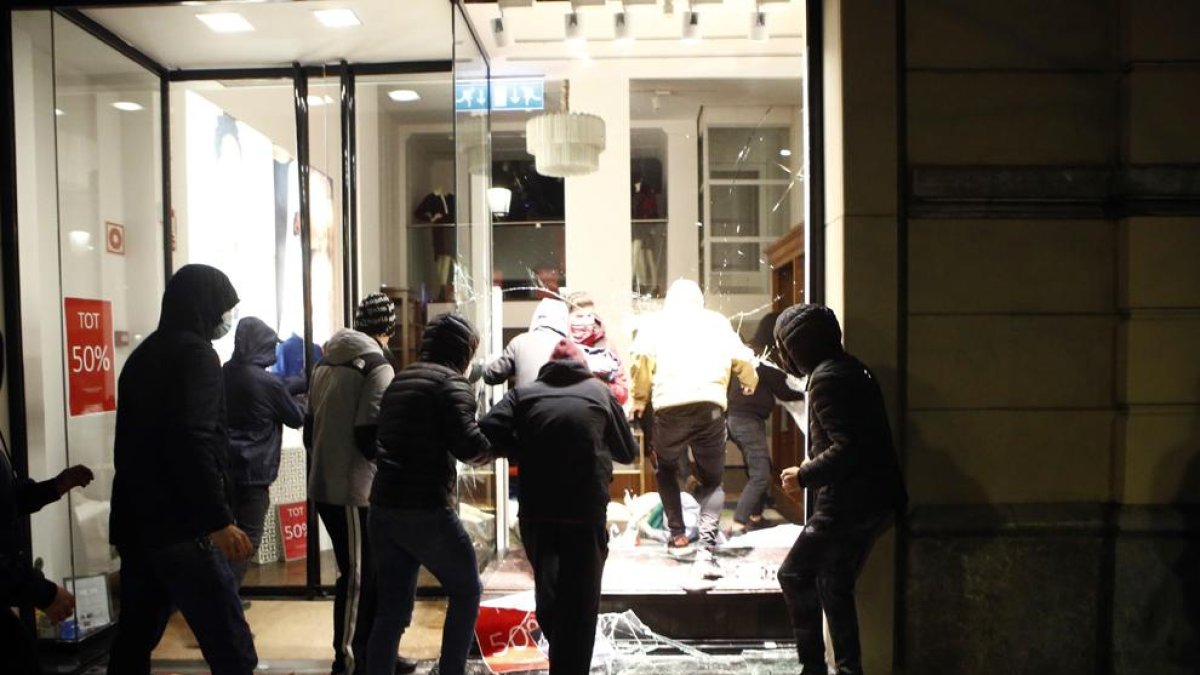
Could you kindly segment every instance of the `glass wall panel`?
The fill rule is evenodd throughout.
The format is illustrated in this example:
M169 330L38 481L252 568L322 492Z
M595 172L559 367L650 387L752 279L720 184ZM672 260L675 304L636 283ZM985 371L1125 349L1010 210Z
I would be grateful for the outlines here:
M29 470L34 479L51 478L66 466L85 464L96 473L92 484L45 508L32 519L33 555L49 579L74 588L79 601L74 618L55 627L46 622L38 624L41 636L75 641L105 627L113 620L111 575L120 566L108 541L108 520L112 488L117 374L133 349L156 327L163 276L163 242L160 159L160 80L60 16L44 12L13 13L14 87L23 326L24 330Z

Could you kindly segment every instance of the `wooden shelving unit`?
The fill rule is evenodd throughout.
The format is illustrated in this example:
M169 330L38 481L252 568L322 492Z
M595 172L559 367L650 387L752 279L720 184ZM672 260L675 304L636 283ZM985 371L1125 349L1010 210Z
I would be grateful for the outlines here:
M804 229L802 225L797 225L767 249L768 260L772 266L771 283L774 312L805 300L804 273L805 258ZM804 438L789 414L777 407L770 420L772 464L778 470L802 463L804 454ZM803 509L782 493L777 480L773 480L771 489L776 508L786 517L797 522L803 519Z

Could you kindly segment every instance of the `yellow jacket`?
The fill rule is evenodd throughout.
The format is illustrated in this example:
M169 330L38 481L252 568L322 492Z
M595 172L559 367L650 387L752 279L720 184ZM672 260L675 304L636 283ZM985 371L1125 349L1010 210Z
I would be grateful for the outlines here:
M744 345L726 317L703 307L703 295L695 281L679 280L672 284L666 297L663 311L640 327L631 347L631 374L635 404L652 403L656 410L697 402L713 402L725 409L731 369L745 388L755 389L758 379L751 349Z

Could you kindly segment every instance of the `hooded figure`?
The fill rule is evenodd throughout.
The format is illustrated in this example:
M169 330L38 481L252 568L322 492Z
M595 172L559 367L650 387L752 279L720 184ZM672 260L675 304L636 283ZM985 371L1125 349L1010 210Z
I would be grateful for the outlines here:
M129 356L120 375L114 452L115 468L111 508L110 539L121 554L120 587L122 610L107 672L116 675L149 673L150 652L158 642L172 609L178 607L189 623L212 673L247 675L255 669L257 658L232 572L222 554L232 562L249 557L250 540L234 525L226 467L230 450L222 369L210 341L228 333L238 296L225 274L206 265L185 265L166 283L159 326Z
M503 354L485 368L483 376L486 384L495 385L510 380L513 387L534 381L542 365L546 363L559 340L570 335L567 304L557 299L548 298L540 301L536 307L528 331L514 337L505 348Z
M276 360L276 347L279 341L276 332L257 317L244 317L237 324L233 355L223 368L230 439L229 467L232 481L235 522L249 535L253 547L256 552L262 539L265 518L270 505L269 486L278 477L281 454L282 424L297 429L303 424L304 412L302 406L289 394L285 381L267 370ZM248 568L246 564L233 566L240 582Z
M479 424L497 449L520 466L522 478L519 525L526 553L534 572L538 621L549 643L550 668L553 673L587 673L592 657L603 570L608 551L606 521L613 461L630 463L639 453L620 404L592 374L585 355L571 340L562 339L534 382L510 390Z
M753 392L758 382L752 351L744 345L726 317L704 308L704 297L697 283L683 279L673 282L666 297L663 311L640 329L631 349L634 411L638 417L651 403L654 411L653 432L657 480L670 533L667 545L668 553L682 558L693 553L683 518L679 477L679 462L691 449L700 486L694 494L701 507L699 540L703 549L696 557L695 575L712 579L720 575L713 557L724 500L723 481L726 438L725 411L731 370L746 391Z
M322 360L313 369L309 394L309 409L304 428L306 446L311 451L309 494L332 541L338 572L334 596L333 673L360 674L366 659L367 641L376 609L375 572L367 528L368 498L376 474L377 432L381 398L394 374L377 339L352 329L340 329L326 343ZM415 662L406 661L405 672L415 670Z
M418 571L423 564L438 580L449 599L444 625L438 670L445 675L463 674L482 592L474 548L457 515L454 501L457 478L456 460L479 465L492 459L491 445L476 424L476 398L464 375L477 349L480 338L467 319L457 314L442 314L432 319L424 329L418 361L401 370L384 395L380 413L379 470L372 489L369 530L375 549L375 567L388 572L378 578L378 609L368 643L368 675L393 675L399 640L411 621Z
M854 594L856 577L875 540L907 499L893 444L883 396L876 379L864 364L843 350L838 319L828 307L806 304L789 307L779 316L774 333L784 365L794 376L808 375L809 435L810 445L807 459L798 467L785 468L782 478L785 492L799 500L802 488L816 491L814 512L779 570L778 577L791 614L802 670L825 671L821 610L828 619L838 673L862 673Z

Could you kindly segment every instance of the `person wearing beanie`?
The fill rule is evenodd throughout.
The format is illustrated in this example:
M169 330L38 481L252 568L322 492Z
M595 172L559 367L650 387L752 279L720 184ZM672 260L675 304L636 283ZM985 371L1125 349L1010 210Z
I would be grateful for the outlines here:
M379 608L370 638L367 671L369 675L391 675L400 638L411 622L418 571L423 565L435 576L448 597L438 668L440 675L463 675L482 591L474 548L457 514L455 499L457 481L456 461L482 466L493 459L491 446L476 424L476 400L465 376L480 339L467 318L449 312L433 318L424 329L418 360L401 371L385 391L380 414L380 440L379 470L371 490L369 526L375 547Z
M512 389L479 423L495 449L521 468L522 485L519 498L519 526L526 553L534 572L537 618L549 643L550 674L555 675L586 675L589 671L593 650L603 570L608 548L606 517L613 462L632 463L638 451L623 410L604 383L594 377L583 352L571 339L562 339L552 348L550 361L541 367L535 381Z
M670 533L667 545L668 553L681 558L694 552L685 532L678 476L680 460L690 447L701 488L694 494L702 509L699 530L700 550L696 555L695 575L714 579L721 575L715 563L714 552L718 541L720 517L724 504L723 477L725 463L727 390L733 373L747 393L755 391L758 381L751 350L744 345L726 317L705 308L703 292L694 281L683 279L673 282L665 299L663 311L640 329L631 349L634 415L639 418L648 404L654 406L654 446L657 480Z
M399 364L394 354L387 345L396 328L395 307L393 301L382 293L372 293L361 300L356 309L353 324L354 330L361 332L377 340L382 348L384 356L395 371L399 369Z
M809 452L802 465L786 468L781 475L783 489L793 500L802 501L804 489L815 491L815 508L777 574L789 609L803 673L826 672L822 612L827 619L838 674L854 675L863 673L854 595L857 576L878 535L908 501L892 439L882 392L871 370L841 347L841 328L833 311L821 305L803 304L787 308L777 319L774 335L782 364L793 376L808 376Z
M332 674L359 675L367 670L367 644L376 612L376 574L367 520L370 490L376 474L377 436L381 398L395 375L382 347L394 323L390 299L375 293L359 303L354 324L363 330L340 329L326 342L323 357L313 369L309 391L309 406L304 425L304 443L310 454L309 496L315 503L317 512L332 541L338 572L333 603L334 623ZM400 658L395 672L414 672L417 662Z

